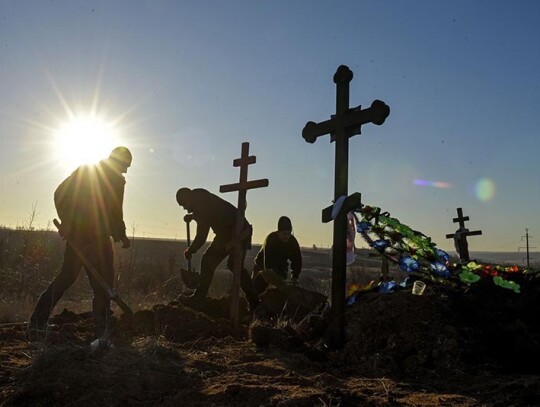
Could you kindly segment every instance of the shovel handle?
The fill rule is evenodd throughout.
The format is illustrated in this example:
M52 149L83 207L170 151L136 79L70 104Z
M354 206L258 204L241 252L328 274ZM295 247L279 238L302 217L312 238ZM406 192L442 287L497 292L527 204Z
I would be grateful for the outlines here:
M186 223L187 238L187 242L188 248L191 244L190 227L190 223L193 218L193 216L192 214L188 214L184 216L184 220ZM188 271L190 271L192 270L191 259L191 258L187 260L188 267Z
M132 315L133 313L129 306L121 299L117 292L108 285L103 278L96 269L90 262L86 257L82 251L77 245L70 241L68 237L64 236L68 243L82 262L86 269L92 276L100 286L104 290L107 292L109 299L117 303L117 304L122 310L125 314ZM61 224L57 219L54 219L53 222L56 227L60 230Z

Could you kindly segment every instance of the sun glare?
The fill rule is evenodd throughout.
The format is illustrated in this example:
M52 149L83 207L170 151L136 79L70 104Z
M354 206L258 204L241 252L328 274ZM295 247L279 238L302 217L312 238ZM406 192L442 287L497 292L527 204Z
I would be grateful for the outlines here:
M110 124L95 116L87 115L89 116L76 116L55 131L55 147L57 158L63 164L70 167L75 167L84 164L94 163L108 156L111 150L121 144L119 138L118 131Z

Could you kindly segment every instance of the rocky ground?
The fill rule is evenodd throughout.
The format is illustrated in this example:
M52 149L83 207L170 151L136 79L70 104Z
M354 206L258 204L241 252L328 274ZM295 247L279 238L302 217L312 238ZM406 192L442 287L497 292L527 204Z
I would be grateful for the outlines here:
M209 301L196 309L178 302L155 306L151 309L136 312L131 319L121 316L116 319L110 347L92 349L90 344L94 339L92 321L87 314L76 314L66 310L56 315L45 338L30 342L25 325L5 325L0 328L0 402L8 406L58 405L283 406L526 406L540 406L540 284L532 280L519 295L485 281L468 288L429 282L423 296L412 296L410 286L388 294L362 292L347 309L346 346L336 352L326 347L325 314L291 307L277 315L271 313L253 321L244 312L241 316L242 325L236 332L228 319L227 299ZM279 300L275 294L267 299L268 309Z

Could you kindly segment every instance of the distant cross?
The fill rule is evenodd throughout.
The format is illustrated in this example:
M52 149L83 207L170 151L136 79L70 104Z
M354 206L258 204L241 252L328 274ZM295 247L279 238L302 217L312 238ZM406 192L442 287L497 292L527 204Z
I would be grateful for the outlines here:
M249 143L245 141L242 145L241 158L233 160L233 167L240 167L240 175L239 182L234 184L229 184L220 186L220 192L224 193L227 192L238 191L238 197L237 214L234 243L233 282L231 296L231 319L233 320L234 328L238 329L239 324L238 317L240 283L243 264L243 250L242 243L247 237L245 227L245 215L247 190L256 188L267 187L269 183L268 179L263 179L248 181L248 165L256 163L256 156L249 156Z
M353 73L347 66L341 65L337 70L333 78L336 88L336 113L328 120L319 123L307 122L301 134L307 143L314 143L318 137L328 134L331 136L331 142L336 141L335 154L335 180L334 203L339 197L348 195L348 170L349 138L357 134L361 134L361 126L366 123L383 124L390 111L389 107L382 101L375 100L370 107L362 110L360 106L353 108L349 108L349 84L353 77ZM346 251L347 211L342 209L334 220L333 236L332 285L332 322L330 326L330 345L335 348L341 348L344 344L344 318L346 287ZM323 211L323 221L327 220L328 208ZM346 201L341 208L349 206Z
M376 251L374 252L370 252L367 257L379 257L381 258L380 279L381 282L388 282L389 276L389 262L388 258Z
M468 248L467 236L482 235L482 231L469 231L469 229L465 227L465 221L469 221L470 218L467 216L463 216L462 208L457 208L458 217L453 219L453 223L458 223L459 227L457 231L453 234L446 234L446 238L453 238L455 243L455 247L460 257L461 262L469 262L470 260Z

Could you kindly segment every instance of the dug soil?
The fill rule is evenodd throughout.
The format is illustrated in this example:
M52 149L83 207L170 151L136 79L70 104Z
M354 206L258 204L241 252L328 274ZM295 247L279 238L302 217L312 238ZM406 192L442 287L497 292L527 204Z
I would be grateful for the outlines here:
M93 349L90 344L95 338L89 314L77 314L64 310L53 318L47 336L30 342L25 326L13 325L0 327L0 404L12 406L50 405L107 406L123 405L202 406L384 406L540 406L540 286L534 280L519 294L482 281L468 289L429 282L423 296L412 295L410 287L387 294L368 292L357 295L347 309L346 344L342 350L329 350L325 312L262 314L252 321L247 313L240 315L241 327L235 331L227 317L228 299L212 300L194 308L175 301L137 312L129 319L121 315L114 322L111 345Z

